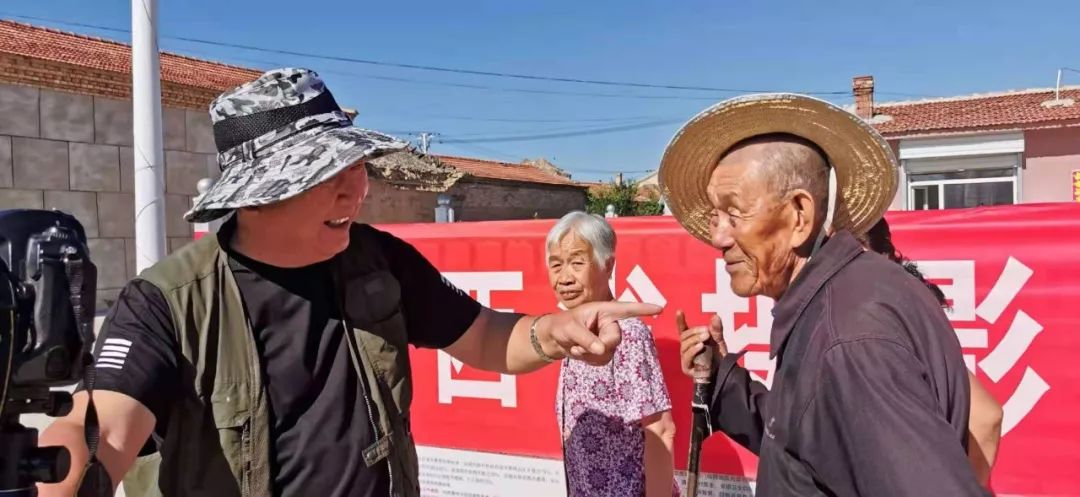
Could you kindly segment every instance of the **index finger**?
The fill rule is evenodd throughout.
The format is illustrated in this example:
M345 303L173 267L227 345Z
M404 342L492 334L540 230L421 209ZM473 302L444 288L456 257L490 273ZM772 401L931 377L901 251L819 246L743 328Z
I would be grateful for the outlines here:
M662 307L654 304L642 303L620 302L604 302L598 310L606 317L616 319L623 319L632 317L651 316L659 314L663 309Z
M676 313L676 319L677 329L680 333L687 330L688 326L685 319L685 316L682 310L678 310Z
M571 348L575 346L585 350L593 354L599 355L605 353L606 347L602 340L598 337L599 331L604 329L603 324L596 334L576 323L574 323L564 330L564 336Z

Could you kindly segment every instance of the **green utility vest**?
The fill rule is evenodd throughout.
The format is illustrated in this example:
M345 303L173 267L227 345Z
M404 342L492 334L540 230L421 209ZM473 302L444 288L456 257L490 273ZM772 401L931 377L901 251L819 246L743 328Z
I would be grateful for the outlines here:
M186 246L139 276L159 288L169 304L180 354L179 369L181 390L174 393L165 439L158 441L158 451L138 459L123 481L125 494L131 497L173 496L194 497L222 496L265 497L272 495L270 414L268 396L262 380L259 359L241 295L217 236L208 236ZM346 325L353 331L344 337L365 391L376 442L364 450L365 463L370 466L387 458L392 497L419 497L417 457L408 419L412 393L406 329L400 305L400 284L389 271L371 226L353 225L349 248L333 259L335 280ZM232 232L232 221L222 228L223 233Z

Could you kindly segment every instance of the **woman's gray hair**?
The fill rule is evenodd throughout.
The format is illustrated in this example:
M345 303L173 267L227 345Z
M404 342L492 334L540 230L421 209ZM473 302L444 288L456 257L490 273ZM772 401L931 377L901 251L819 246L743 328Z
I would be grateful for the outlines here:
M594 259L599 265L603 266L614 256L616 247L616 236L614 230L603 217L581 211L572 211L564 216L552 227L547 236L545 248L545 259L550 256L550 248L557 244L572 230L591 245Z

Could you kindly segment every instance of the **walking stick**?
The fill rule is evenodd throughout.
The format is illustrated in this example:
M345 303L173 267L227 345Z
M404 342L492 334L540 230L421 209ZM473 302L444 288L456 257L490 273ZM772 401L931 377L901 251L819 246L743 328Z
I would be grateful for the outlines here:
M692 412L692 422L690 446L687 473L687 497L697 497L698 482L700 469L700 457L702 442L712 433L709 415L709 401L713 388L711 377L713 354L711 348L712 341L711 336L705 343L705 348L693 358L693 372L694 390L691 404ZM681 311L676 314L677 325L680 333L688 329L684 316Z

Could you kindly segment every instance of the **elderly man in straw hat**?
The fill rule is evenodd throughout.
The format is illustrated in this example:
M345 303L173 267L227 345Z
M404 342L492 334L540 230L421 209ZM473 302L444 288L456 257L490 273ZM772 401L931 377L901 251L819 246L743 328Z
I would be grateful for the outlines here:
M959 343L938 303L924 285L883 256L863 250L856 238L880 219L897 189L897 164L889 146L869 125L842 109L817 99L787 94L742 97L716 105L695 117L674 137L663 158L658 180L675 216L692 235L722 251L733 292L741 296L762 295L776 299L769 354L778 361L772 389L751 381L737 354L727 354L719 319L681 332L683 371L692 376L695 355L713 354L714 392L710 407L711 424L760 456L757 493L758 497L826 495L833 496L985 496L966 457L970 389Z
M70 495L79 483L92 494L110 494L123 477L126 495L221 496L418 497L417 460L409 423L412 392L408 346L442 349L475 368L514 374L528 372L567 357L600 364L608 362L621 338L618 319L661 311L653 305L595 302L544 317L491 311L449 284L411 244L372 227L353 223L362 206L368 187L365 160L406 148L405 143L383 134L354 127L317 74L306 69L276 69L217 98L210 107L222 176L185 217L192 222L206 222L234 213L217 235L199 239L144 272L123 290L100 332L95 363L70 415L57 421L42 435L42 445L65 445L71 450L71 474L62 484L42 486L41 495ZM137 457L151 435L148 454Z

